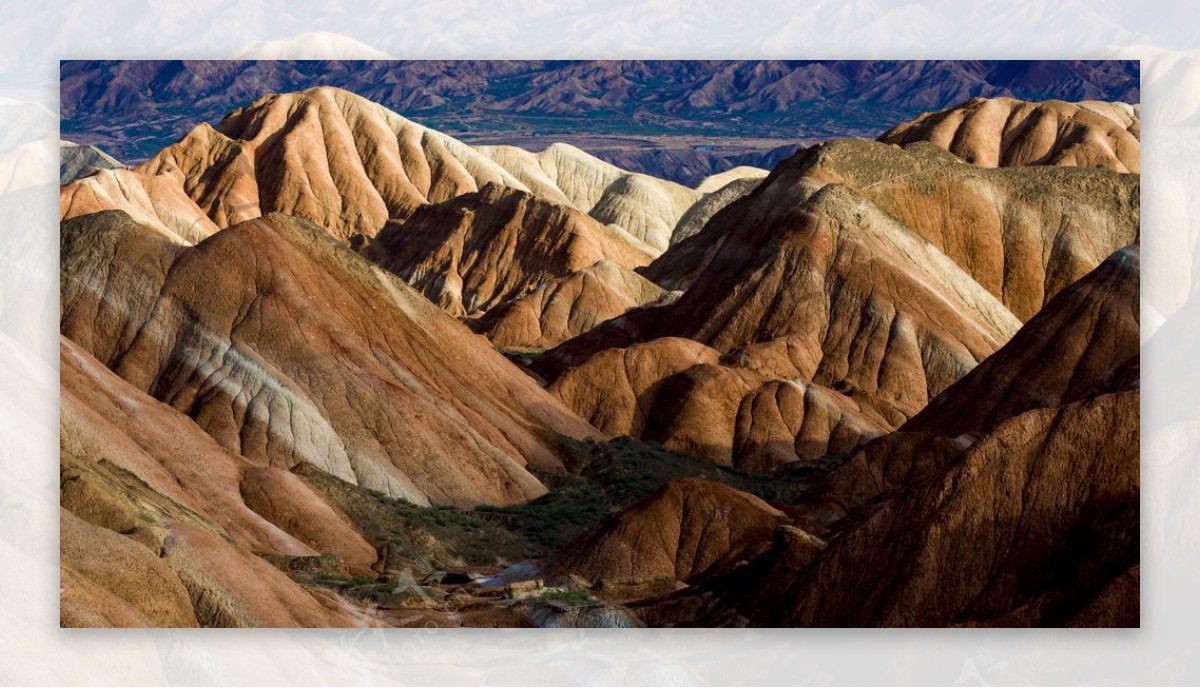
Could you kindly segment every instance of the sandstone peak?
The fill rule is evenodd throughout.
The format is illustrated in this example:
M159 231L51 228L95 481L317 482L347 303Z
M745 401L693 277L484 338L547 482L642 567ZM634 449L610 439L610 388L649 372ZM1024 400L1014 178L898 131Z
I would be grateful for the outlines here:
M1053 165L1106 168L1121 172L1138 172L1140 168L1140 118L1129 104L1091 101L1071 103L1056 100L1029 102L1008 98L975 98L950 109L924 114L881 135L879 141L903 146L922 141L928 141L953 153L968 162L985 167L1037 165Z

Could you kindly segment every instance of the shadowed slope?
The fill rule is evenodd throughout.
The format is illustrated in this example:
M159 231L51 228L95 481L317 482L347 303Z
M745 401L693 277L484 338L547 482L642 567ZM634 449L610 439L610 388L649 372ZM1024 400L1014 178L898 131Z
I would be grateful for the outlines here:
M1057 408L1031 411L1003 422L989 438L970 448L954 466L883 504L831 541L827 550L799 572L790 562L792 547L782 547L763 558L744 576L723 581L698 623L816 626L1062 625L1134 564L1138 556L1138 392L1109 394Z
M936 473L1007 419L1038 408L1053 408L1105 393L1139 386L1138 325L1139 250L1134 245L1114 253L1094 271L1059 294L1043 311L1029 321L1007 344L939 396L897 432L866 445L827 478L818 501L828 501L834 518Z
M664 579L677 585L694 583L729 571L769 549L775 527L786 521L785 515L754 496L708 480L686 478L671 482L650 496L608 518L595 529L572 542L542 565L542 569L553 575L578 574L591 583L636 578Z
M1140 248L1135 245L1120 249L1092 272L1063 291L1032 319L1003 347L930 404L904 426L905 430L955 435L966 432L986 432L1002 420L1031 409L1057 406L1089 396L1129 371L1136 376L1139 342Z

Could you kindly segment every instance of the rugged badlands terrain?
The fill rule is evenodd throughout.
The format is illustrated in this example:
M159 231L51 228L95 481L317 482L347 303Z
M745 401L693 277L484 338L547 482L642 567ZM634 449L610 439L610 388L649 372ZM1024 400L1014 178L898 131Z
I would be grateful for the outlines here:
M201 125L131 170L95 150L64 145L61 245L62 466L61 619L63 626L773 626L1135 626L1139 624L1139 110L1115 103L978 99L898 125L875 141L842 138L801 149L769 171L740 166L690 187L625 170L561 143L536 154L510 146L470 146L344 90L321 88L261 98L213 126Z

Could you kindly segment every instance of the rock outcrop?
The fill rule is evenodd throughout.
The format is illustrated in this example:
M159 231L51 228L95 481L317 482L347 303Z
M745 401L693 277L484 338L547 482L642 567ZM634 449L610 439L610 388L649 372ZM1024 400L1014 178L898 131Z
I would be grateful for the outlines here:
M708 176L697 185L696 190L707 194L715 192L727 186L732 182L740 180L752 179L763 180L769 175L769 170L748 166L738 166L722 172Z
M525 190L524 185L493 161L453 138L414 123L377 104L340 89L321 87L297 93L264 96L249 106L230 113L215 129L203 123L137 169L147 174L171 176L218 226L224 227L276 211L313 222L338 239L348 239L356 235L374 236L390 218L406 218L421 205L438 202L476 191L489 181Z
M861 448L812 495L791 511L808 528L832 533L828 549L816 556L802 543L778 545L747 568L668 604L650 604L643 616L655 623L830 626L941 626L1138 625L1139 556L1139 401L1137 317L1138 253L1134 246L1116 252L1092 273L1062 292L1003 348L931 404L929 414ZM1028 393L1018 393L1015 381L1028 376Z
M453 316L477 316L502 303L526 295L551 279L564 277L604 260L629 269L650 263L649 249L629 238L624 232L601 223L567 205L550 202L525 192L490 184L477 193L466 194L444 203L426 206L416 211L408 220L388 225L370 245L369 254L377 263L395 273Z
M758 199L749 216L704 273L671 308L663 333L691 338L729 354L739 365L769 377L808 380L832 389L867 395L886 417L910 416L1009 338L1020 324L1007 309L954 263L847 186L827 185L798 205L786 205L769 184L750 198Z
M65 626L350 626L359 621L334 604L324 604L250 551L289 556L336 555L361 568L375 559L374 550L328 506L306 513L303 531L292 536L272 522L273 512L258 513L259 504L243 502L239 485L256 470L251 462L223 448L183 414L135 389L65 337L59 350L62 382L61 458L61 560L64 588L60 621ZM301 497L304 504L316 499L312 493L294 491L277 499Z
M1089 101L1070 103L1059 101L1028 102L1007 98L975 98L951 108L924 114L879 136L881 142L903 146L924 141L944 148L967 162L984 167L1040 165L1099 167L1122 172L1140 172L1140 117L1129 104Z
M668 581L674 585L693 584L715 576L728 573L770 549L776 527L787 522L786 516L757 497L711 481L687 478L671 482L653 494L608 518L596 528L571 543L540 567L549 574L559 576L574 574L592 583L611 584L631 579L651 579Z
M546 491L524 466L559 467L555 436L592 437L596 432L561 406L478 337L394 277L326 238L318 227L278 214L225 229L193 248L178 249L118 212L73 219L62 226L62 332L135 386L187 414L224 447L259 464L287 469L306 461L344 480L416 502L467 505L524 502Z
M779 165L757 190L716 214L703 231L674 246L642 273L666 289L687 289L721 252L732 253L754 250L742 244L750 233L738 229L776 222L798 211L820 190L828 186L846 187L912 234L937 248L1023 321L1041 309L1058 291L1087 274L1112 252L1137 240L1140 215L1139 176L1094 169L1057 167L985 168L967 164L928 143L901 149L880 143L848 139L832 141L805 149Z
M125 165L95 146L89 145L81 145L70 141L60 140L60 160L59 171L60 185L64 185L74 180L94 173L101 170L123 169Z
M1138 562L1139 396L1136 390L1103 395L1057 408L1030 411L1001 423L988 438L969 448L955 464L878 506L831 541L827 550L798 571L789 561L791 547L781 547L762 558L745 575L724 579L714 597L695 600L705 610L693 621L737 625L838 626L1061 625L1094 607L1094 601Z
M677 295L663 290L636 273L613 261L602 259L591 266L542 283L533 291L490 310L472 325L473 329L486 335L494 345L504 348L544 350L589 331L602 322L622 315L636 308L670 303Z
M123 212L139 223L152 228L170 241L183 245L192 245L215 233L219 229L192 200L175 180L164 176L155 176L132 170L103 170L60 188L60 221L108 210L115 210Z

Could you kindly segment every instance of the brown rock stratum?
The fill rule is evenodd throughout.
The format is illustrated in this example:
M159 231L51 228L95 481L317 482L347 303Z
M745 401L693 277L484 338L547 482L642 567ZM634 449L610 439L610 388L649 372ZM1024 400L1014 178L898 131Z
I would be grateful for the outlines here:
M571 341L563 345L573 363L563 372L554 364L565 355L553 350L535 367L551 380L550 391L606 432L630 433L736 465L763 469L783 462L847 450L904 422L1006 341L1020 325L1006 307L940 251L851 188L837 183L815 188L803 178L791 185L780 171L744 200L727 207L701 234L671 250L662 260L710 232L727 231L721 245L681 298L635 336L640 344L618 348L650 352L654 338L672 337L701 342L716 350L705 361L686 359L639 364L636 380L625 372L611 343L598 335L579 339L595 341L592 356ZM664 381L698 363L716 364L737 368L735 384L707 385L699 395L686 380ZM653 422L637 424L613 423L640 414ZM658 402L659 389L673 390L673 397Z
M1041 312L1024 325L1007 344L939 396L897 432L864 446L830 476L819 492L833 516L844 515L880 497L936 473L1005 420L1031 410L1053 408L1101 394L1138 387L1139 314L1139 249L1132 245L1116 252L1091 273L1062 292Z
M60 191L60 220L64 220L106 210L121 210L138 222L154 229L173 242L185 245L195 244L219 229L184 192L182 187L170 177L149 175L138 171L121 169L101 171L62 187Z
M630 433L740 467L764 470L782 463L848 450L901 425L1007 341L1025 318L1138 234L1137 177L1100 170L1049 168L980 170L926 145L906 151L871 142L836 141L806 150L782 164L750 194L719 211L700 233L674 246L642 273L663 286L688 288L673 306L631 313L546 353L534 366L563 401L607 431ZM707 344L719 353L717 364L739 369L726 383L712 385L714 371L689 371L680 362L640 365L637 384L622 382L614 351L645 347L658 337L684 338ZM636 425L611 424L611 418L634 418L634 405L648 421ZM1063 339L1088 340L1091 330L1083 329ZM1087 355L1101 357L1107 343ZM647 379L647 371L660 371L663 377Z
M1120 376L1137 363L1140 346L1139 305L1140 287L1140 249L1136 244L1117 251L1085 277L1061 292L1001 349L931 403L905 425L903 429L953 435L969 432L986 432L1002 420L1031 409L1056 406L1090 396L1107 387L1121 384Z
M374 550L346 525L345 518L327 507L306 513L303 531L293 536L271 520L278 517L269 510L259 513L242 498L240 484L257 470L251 462L224 449L183 414L136 389L64 337L59 353L62 382L61 473L63 598L60 611L63 626L348 626L360 623L356 616L316 598L251 552L297 556L334 553L362 568L374 561ZM316 500L312 493L277 494L279 499Z
M232 112L215 128L203 124L138 168L146 174L172 176L220 228L278 211L315 223L336 238L347 239L357 234L372 236L391 218L405 218L421 205L435 203L477 190L489 182L524 188L511 174L467 145L445 135L412 122L368 100L339 89L324 87L291 94L267 95L243 109Z

